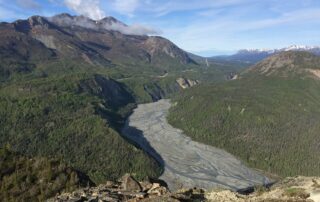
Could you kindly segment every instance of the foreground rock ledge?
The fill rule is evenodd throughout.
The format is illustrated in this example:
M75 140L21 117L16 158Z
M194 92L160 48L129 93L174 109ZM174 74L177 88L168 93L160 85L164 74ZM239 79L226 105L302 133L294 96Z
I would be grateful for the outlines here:
M52 202L102 202L131 201L158 202L166 201L170 202L191 201L227 202L320 202L320 178L312 177L297 177L287 178L268 189L261 187L256 189L256 191L249 195L244 195L228 190L216 190L206 191L202 189L195 188L191 189L183 189L171 193L163 183L165 182L157 181L157 182L150 180L139 182L129 175L125 175L119 182L108 182L97 187L87 188L80 189L71 193L65 193L47 201Z
M87 201L94 202L106 202L129 201L170 201L174 202L183 201L192 201L196 200L201 201L205 200L204 195L204 190L195 188L187 190L181 190L172 194L168 189L165 182L158 180L148 180L141 182L139 182L130 175L126 174L117 182L113 182L109 181L104 184L99 185L98 187L84 188L78 190L71 193L65 193L58 195L54 198L48 200L48 202L83 202Z

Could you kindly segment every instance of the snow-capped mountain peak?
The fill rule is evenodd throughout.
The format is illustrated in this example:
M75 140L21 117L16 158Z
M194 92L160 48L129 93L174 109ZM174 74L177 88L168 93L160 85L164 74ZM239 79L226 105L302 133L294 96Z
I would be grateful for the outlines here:
M242 62L249 63L253 64L275 54L288 51L306 51L314 54L320 56L320 46L316 46L296 45L292 45L287 47L278 49L244 49L240 50L235 54L227 56L222 56L225 60ZM217 57L220 58L222 57Z
M292 45L287 47L279 49L243 49L238 51L238 53L266 53L271 54L279 52L288 51L310 51L314 50L320 52L320 46L315 46L297 45Z
M292 45L288 47L283 49L283 51L299 50L309 50L316 49L320 49L320 46L313 46L297 45Z

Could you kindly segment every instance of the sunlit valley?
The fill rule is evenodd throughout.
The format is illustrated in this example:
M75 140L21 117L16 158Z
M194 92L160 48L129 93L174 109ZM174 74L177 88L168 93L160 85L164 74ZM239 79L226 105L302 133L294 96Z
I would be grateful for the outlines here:
M178 0L151 1L49 0L15 0L11 2L0 0L0 201L98 202L115 201L152 201L273 202L320 202L320 61L319 20L320 4L314 0L302 3L298 1L264 2L255 0L215 1L206 0L201 3L193 0L188 3Z

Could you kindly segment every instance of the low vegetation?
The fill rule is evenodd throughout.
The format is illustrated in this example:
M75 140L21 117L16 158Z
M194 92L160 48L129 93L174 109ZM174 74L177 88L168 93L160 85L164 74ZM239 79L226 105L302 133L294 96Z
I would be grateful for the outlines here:
M289 188L285 190L283 194L284 196L293 197L301 198L306 199L311 196L310 195L310 194L306 192L306 190L302 188Z

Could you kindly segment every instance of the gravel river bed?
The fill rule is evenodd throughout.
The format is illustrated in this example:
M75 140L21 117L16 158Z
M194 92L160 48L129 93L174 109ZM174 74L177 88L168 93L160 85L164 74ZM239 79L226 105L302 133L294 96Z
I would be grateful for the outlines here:
M247 167L235 157L223 150L194 141L183 133L183 131L175 128L168 123L166 117L171 105L170 100L159 100L161 101L145 104L140 104L129 118L122 132L124 136L132 141L156 159L164 166L164 171L160 178L166 182L171 190L176 190L180 188L190 188L197 187L207 189L212 189L220 187L235 191L242 190L258 185L269 184L270 180L262 174L254 170Z

